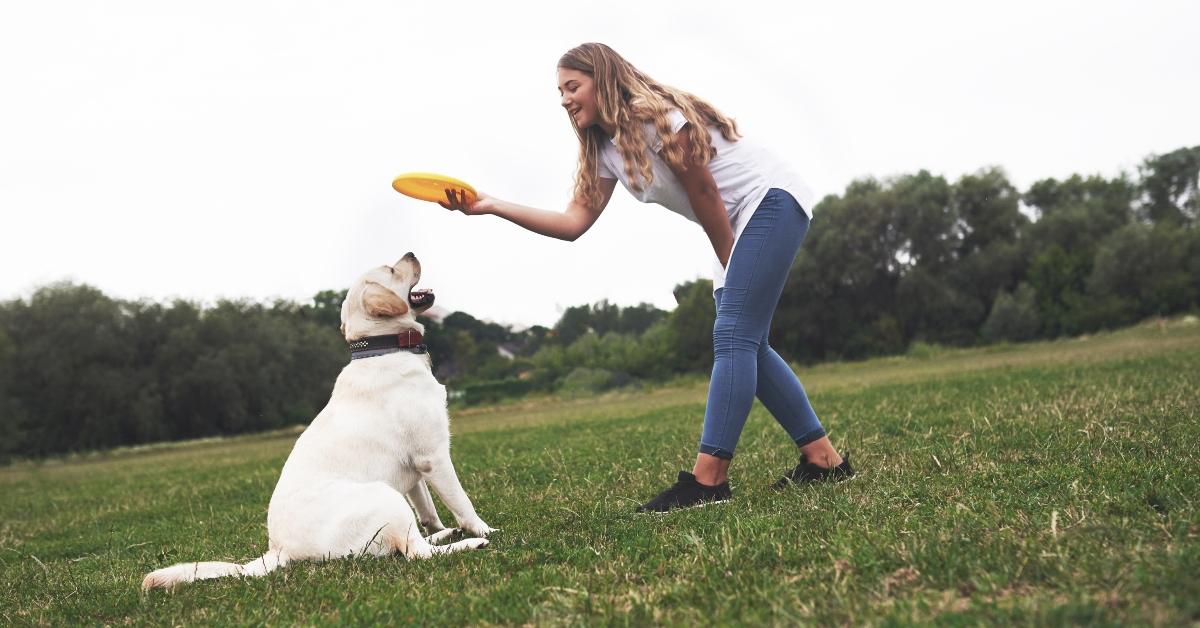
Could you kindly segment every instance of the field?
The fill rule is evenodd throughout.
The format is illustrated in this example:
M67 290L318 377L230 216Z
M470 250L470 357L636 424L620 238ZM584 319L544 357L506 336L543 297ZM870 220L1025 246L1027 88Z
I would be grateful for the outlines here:
M799 371L836 445L849 449L860 476L849 482L772 492L768 485L795 462L794 448L760 405L753 409L732 470L733 503L660 516L633 515L632 509L691 466L703 410L704 382L586 399L543 399L454 412L454 463L482 516L499 531L488 549L422 561L358 559L295 564L261 579L207 581L147 595L138 590L142 575L160 566L191 560L247 560L265 551L265 506L296 431L93 454L0 468L0 624L627 624L701 624L1079 623L1176 625L1200 622L1200 325L1179 320L1078 339L967 350L925 349L904 357L820 366Z

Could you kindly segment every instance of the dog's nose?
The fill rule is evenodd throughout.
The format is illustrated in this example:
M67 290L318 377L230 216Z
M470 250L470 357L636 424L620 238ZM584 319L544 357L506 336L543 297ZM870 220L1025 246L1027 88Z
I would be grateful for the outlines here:
M414 273L414 282L419 279L421 272L421 265L419 261L412 252L407 252L396 264L396 268L403 264L412 268Z

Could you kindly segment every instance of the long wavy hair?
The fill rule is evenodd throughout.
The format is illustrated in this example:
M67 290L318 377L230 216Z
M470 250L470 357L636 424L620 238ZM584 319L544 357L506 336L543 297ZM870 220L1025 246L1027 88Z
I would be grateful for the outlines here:
M715 127L727 141L735 141L740 137L735 122L705 101L689 93L659 83L640 71L609 47L600 43L585 43L569 51L560 58L557 67L582 71L594 80L597 111L601 121L615 128L615 141L632 189L639 192L653 181L652 165L646 150L648 144L646 123L652 123L663 143L661 155L671 165L682 168L688 163L705 166L716 152L711 143L708 128ZM609 138L598 124L582 129L571 123L580 141L580 153L574 193L594 206L601 202L597 169L601 147ZM684 127L691 142L692 155L684 155L675 143L667 114L672 109L678 109L690 124Z

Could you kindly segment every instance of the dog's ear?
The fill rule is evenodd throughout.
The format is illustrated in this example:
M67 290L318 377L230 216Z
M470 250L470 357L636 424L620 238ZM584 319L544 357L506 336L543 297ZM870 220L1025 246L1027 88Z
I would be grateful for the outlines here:
M353 293L349 290L347 296L344 298L340 308L340 324L339 329L343 337L346 333L346 325L352 305L352 300L359 296Z
M375 282L367 282L363 292L362 302L365 310L369 316L379 318L389 318L401 316L409 312L409 307L405 300L390 290Z

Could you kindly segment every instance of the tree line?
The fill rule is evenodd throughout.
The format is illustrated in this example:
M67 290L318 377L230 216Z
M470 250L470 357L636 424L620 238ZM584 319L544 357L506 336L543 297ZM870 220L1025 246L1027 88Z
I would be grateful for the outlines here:
M1135 175L1071 177L1038 181L1021 193L1000 168L987 168L952 181L925 171L882 180L860 179L816 205L812 228L795 261L772 327L771 342L785 358L800 363L859 358L903 352L914 342L959 346L1075 335L1200 307L1199 145L1145 158ZM307 303L223 300L208 308L182 299L169 303L113 299L93 287L64 283L40 287L31 296L0 303L0 460L157 441L256 431L309 421L326 402L334 379L349 357L337 329L344 290L324 290ZM437 375L464 404L535 392L590 393L639 381L654 381L711 368L712 283L701 280L675 286L676 309L666 311L644 304L625 308L606 302L568 308L554 326L516 330L457 311L438 321L423 318Z

